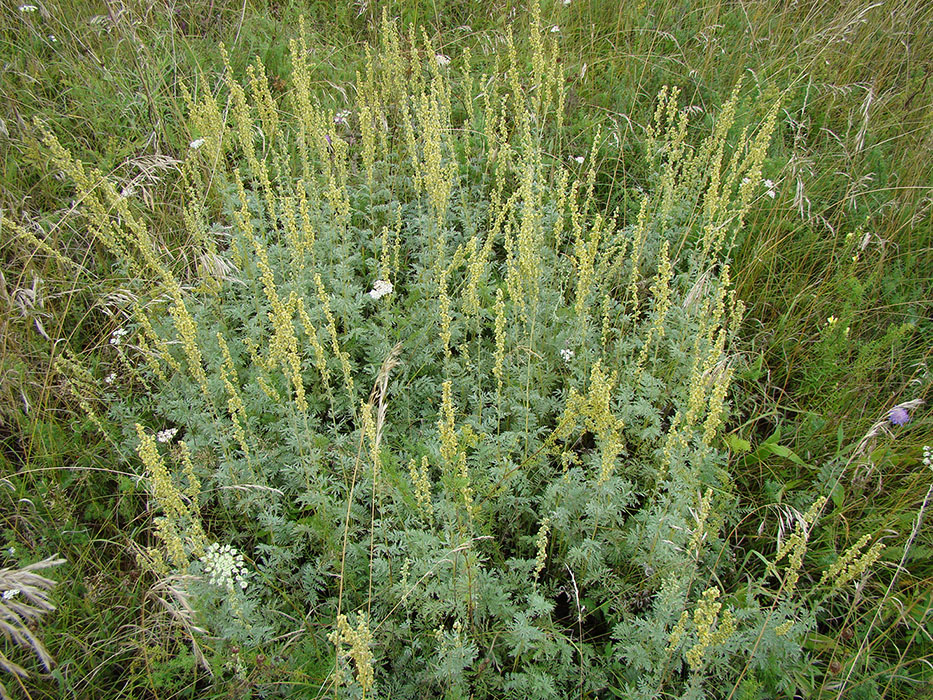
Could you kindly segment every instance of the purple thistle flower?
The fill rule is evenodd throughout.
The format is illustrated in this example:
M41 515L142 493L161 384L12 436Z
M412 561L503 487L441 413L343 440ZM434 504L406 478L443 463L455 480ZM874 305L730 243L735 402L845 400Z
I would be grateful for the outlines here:
M910 418L909 412L903 406L897 406L889 411L888 417L889 421L894 425L902 426L909 422Z

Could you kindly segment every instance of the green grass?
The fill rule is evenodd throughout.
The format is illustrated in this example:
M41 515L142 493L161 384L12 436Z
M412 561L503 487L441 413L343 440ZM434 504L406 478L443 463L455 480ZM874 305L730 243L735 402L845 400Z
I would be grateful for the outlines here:
M801 577L815 577L864 533L889 545L862 588L830 603L805 645L812 662L809 676L794 679L812 697L913 697L933 680L933 543L929 521L910 539L930 485L930 472L921 463L923 446L933 444L927 404L915 408L911 422L861 442L894 404L930 399L933 298L933 136L933 34L933 7L919 0L891 5L848 2L788 3L596 2L544 3L543 23L560 28L561 67L570 80L564 132L549 135L548 155L570 167L598 132L595 190L600 209L619 209L620 226L634 223L642 193L658 186L646 164L645 135L662 85L679 86L683 105L694 105L687 141L696 146L708 132L737 82L742 81L734 138L744 125L756 126L778 96L783 107L762 176L776 183L773 200L762 187L734 250L732 267L737 295L749 306L739 337L728 424L729 467L741 495L739 514L725 528L739 575L758 576L779 532L791 532L792 508L804 512L819 493L831 495ZM152 501L134 476L133 458L103 439L53 365L65 345L99 378L110 360L108 338L120 320L125 282L77 216L72 185L56 174L39 129L52 130L75 157L141 193L151 234L183 259L189 241L181 218L185 195L178 168L190 141L180 84L220 87L223 67L217 45L224 42L237 78L258 58L276 90L289 91L288 44L302 12L308 20L314 90L324 106L338 110L354 104L354 74L363 68L363 43L379 40L379 10L371 4L206 1L178 4L160 1L93 7L83 2L49 3L33 14L9 5L0 10L1 105L2 214L32 228L82 268L64 269L4 228L0 233L0 488L5 566L18 567L58 552L68 563L45 574L60 581L53 595L57 609L38 629L57 666L46 674L27 650L7 644L3 652L30 671L29 679L0 678L14 697L244 697L262 680L305 687L328 671L319 648L302 648L306 668L292 668L244 649L245 677L230 664L212 686L135 556L140 548L155 545ZM518 2L489 6L466 2L388 2L388 15L425 28L438 52L457 57L469 47L479 71L491 71ZM531 46L515 21L520 62L530 61ZM220 511L210 514L218 532L232 516ZM768 677L758 693L749 679L745 697L765 697Z

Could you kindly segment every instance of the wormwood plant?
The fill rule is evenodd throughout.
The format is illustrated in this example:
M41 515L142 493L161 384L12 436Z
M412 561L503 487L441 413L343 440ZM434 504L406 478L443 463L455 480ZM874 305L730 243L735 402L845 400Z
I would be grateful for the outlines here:
M738 501L718 437L733 371L732 344L744 309L730 288L730 248L761 185L761 168L779 109L775 103L756 132L733 133L739 91L725 104L711 136L691 147L677 90L662 90L645 145L652 181L632 222L599 209L592 155L561 155L565 90L559 46L534 9L530 19L531 65L520 64L512 36L488 73L476 69L468 52L452 58L436 52L429 39L383 19L380 45L369 51L351 110L327 110L315 100L304 34L291 42L291 82L284 98L275 98L259 62L241 85L228 69L221 91L186 91L192 143L185 159L187 257L174 260L146 225L140 205L101 174L74 160L50 132L44 144L74 185L90 231L129 279L146 280L126 296L126 324L111 336L112 366L90 370L65 357L59 364L91 418L146 478L157 539L139 557L185 604L182 628L197 638L194 655L220 679L350 697L592 697L610 690L625 697L749 696L764 683L790 693L789 671L806 662L800 645L828 596L862 575L881 551L860 541L818 584L798 578L819 501L774 554L765 577L749 582L737 575L727 526L738 517Z

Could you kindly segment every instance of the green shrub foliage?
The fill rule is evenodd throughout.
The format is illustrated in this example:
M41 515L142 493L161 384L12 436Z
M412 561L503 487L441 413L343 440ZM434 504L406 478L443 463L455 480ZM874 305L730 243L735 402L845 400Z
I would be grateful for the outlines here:
M480 69L467 54L445 57L412 31L405 37L387 20L345 109L324 109L312 95L312 67L301 37L291 45L291 81L281 97L274 96L259 62L240 84L228 73L217 94L203 90L187 94L192 140L183 169L189 258L173 259L147 229L134 201L72 159L50 134L45 143L77 188L89 227L127 275L148 281L129 305L127 326L112 338L111 411L99 423L145 472L157 539L139 557L191 607L185 622L203 666L214 660L215 677L339 697L645 697L757 697L758 688L787 693L792 675L772 672L805 665L802 636L814 627L819 602L878 558L862 542L832 579L797 581L809 534L823 502L799 517L758 581L736 575L739 548L728 536L740 513L720 432L734 365L732 343L744 309L731 290L729 250L754 199L762 195L761 168L778 112L774 104L757 130L733 130L738 91L725 106L709 138L691 146L676 90L663 90L646 137L646 183L637 216L600 211L595 194L595 151L574 153L562 139L565 89L556 39L532 13L530 65L520 64L511 40Z

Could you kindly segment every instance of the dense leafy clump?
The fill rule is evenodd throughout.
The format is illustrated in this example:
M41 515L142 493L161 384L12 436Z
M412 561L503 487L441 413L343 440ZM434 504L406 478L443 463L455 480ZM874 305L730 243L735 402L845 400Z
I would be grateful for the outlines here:
M779 109L771 105L758 129L735 134L736 91L707 140L692 148L676 90L662 90L646 147L651 183L630 225L596 206L594 152L560 162L565 94L555 37L532 16L530 66L521 65L510 41L494 71L479 74L468 53L451 59L412 33L403 38L388 20L359 80L353 111L326 111L312 100L304 40L293 41L290 89L277 99L257 62L244 86L228 75L221 94L187 94L192 142L184 165L188 259L171 260L145 227L128 194L73 160L50 133L44 143L78 189L90 229L128 275L147 281L127 296L125 328L113 336L106 417L85 408L131 464L139 464L155 509L157 542L139 551L203 668L225 657L215 674L287 691L394 697L591 697L612 691L625 697L755 697L758 687L782 695L794 686L788 671L807 664L801 641L815 626L824 601L878 559L881 548L860 540L816 581L799 580L809 535L826 499L802 513L757 578L742 575L730 530L743 515L719 433L735 363L732 346L744 311L730 284L730 251L753 200L763 194L761 170ZM60 365L77 386L94 380L66 357Z

